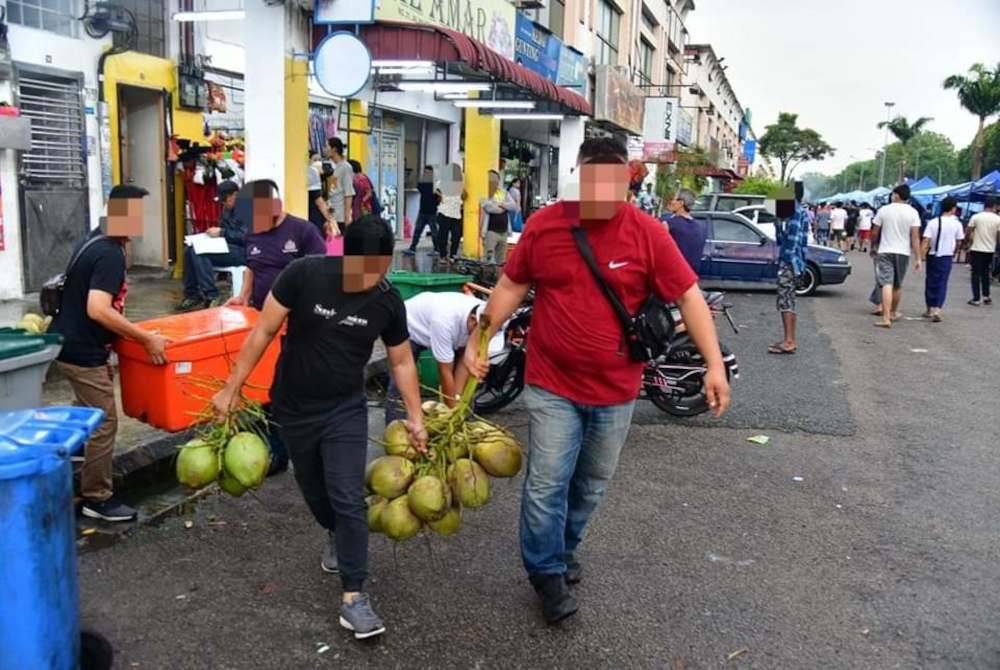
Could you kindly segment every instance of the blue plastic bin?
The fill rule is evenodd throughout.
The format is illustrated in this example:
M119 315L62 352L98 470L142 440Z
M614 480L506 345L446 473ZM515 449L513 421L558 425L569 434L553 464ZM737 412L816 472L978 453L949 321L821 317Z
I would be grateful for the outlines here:
M41 670L74 670L79 664L80 643L75 533L71 463L70 458L84 443L103 418L102 410L77 408L46 408L0 413L0 560L3 566L0 575L0 668L29 668Z

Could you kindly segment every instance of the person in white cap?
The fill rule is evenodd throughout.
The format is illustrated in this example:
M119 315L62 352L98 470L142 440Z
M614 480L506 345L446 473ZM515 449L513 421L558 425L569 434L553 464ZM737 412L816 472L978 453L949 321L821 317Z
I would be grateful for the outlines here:
M435 293L426 291L405 301L408 328L415 362L424 350L430 350L437 364L442 395L450 408L455 402L469 376L461 357L455 354L467 346L469 335L478 323L478 316L486 304L483 300L460 292ZM405 413L394 381L390 378L386 399L386 423L404 417ZM489 353L493 355L503 350L505 333L501 330L490 340Z

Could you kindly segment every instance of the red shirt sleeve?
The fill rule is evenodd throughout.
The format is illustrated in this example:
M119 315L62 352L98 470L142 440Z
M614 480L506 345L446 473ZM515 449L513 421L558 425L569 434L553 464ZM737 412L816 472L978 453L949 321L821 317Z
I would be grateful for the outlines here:
M649 226L649 245L651 256L651 291L664 302L673 303L687 290L697 283L698 277L692 270L673 239L662 225Z

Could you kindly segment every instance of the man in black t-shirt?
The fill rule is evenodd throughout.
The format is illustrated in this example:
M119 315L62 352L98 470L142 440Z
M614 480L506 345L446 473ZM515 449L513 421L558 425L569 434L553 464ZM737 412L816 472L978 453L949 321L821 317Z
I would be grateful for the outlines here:
M129 521L135 517L135 510L114 498L112 484L112 458L118 423L112 369L109 363L110 344L117 337L126 337L142 343L155 364L164 364L166 340L158 334L144 330L128 321L123 314L126 292L126 266L124 246L130 237L141 235L143 224L143 197L149 192L136 186L118 185L110 191L106 217L102 218L100 227L91 232L74 250L79 256L67 275L59 314L54 319L49 331L63 335L64 344L57 360L58 367L70 382L78 405L103 409L106 418L92 435L85 448L85 459L81 474L82 515L107 521Z
M434 186L433 167L429 165L424 167L420 180L417 185L420 197L418 216L410 247L403 253L407 255L414 255L425 227L429 227L432 242L436 252L440 251L438 247L438 234L437 217L439 198Z
M219 417L224 418L239 397L239 390L287 318L288 325L271 392L274 414L294 466L295 478L316 521L329 531L329 546L320 563L324 571L340 574L344 591L339 621L359 639L381 634L386 629L362 590L367 574L368 531L364 487L368 432L364 372L376 339L381 338L386 346L391 372L403 398L411 440L418 449L426 449L427 434L424 430L416 368L409 343L405 307L397 290L383 280L392 260L394 241L390 229L376 216L370 214L351 224L344 234L344 257L307 257L293 262L279 275L265 301L257 324L244 344L235 367L224 388L212 399Z

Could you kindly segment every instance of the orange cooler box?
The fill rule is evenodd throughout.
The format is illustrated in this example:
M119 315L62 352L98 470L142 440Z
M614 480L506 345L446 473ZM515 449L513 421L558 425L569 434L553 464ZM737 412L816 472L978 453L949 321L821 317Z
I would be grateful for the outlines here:
M163 430L174 432L186 429L196 423L198 415L206 409L214 392L210 386L220 387L234 366L244 342L257 320L258 311L243 307L219 307L145 321L138 324L142 328L155 331L170 340L166 348L167 364L160 367L152 363L144 347L130 340L120 340L114 345L118 355L124 414ZM276 336L249 377L243 393L252 400L267 403L280 348L280 338Z

